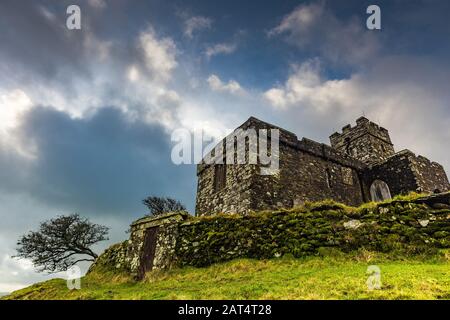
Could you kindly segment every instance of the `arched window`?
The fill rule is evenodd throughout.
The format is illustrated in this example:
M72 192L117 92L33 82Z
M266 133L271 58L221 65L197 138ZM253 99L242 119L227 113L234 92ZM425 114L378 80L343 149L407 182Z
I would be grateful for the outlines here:
M375 180L372 184L370 188L370 193L372 201L378 202L390 199L392 198L390 193L389 186L384 181L380 180Z

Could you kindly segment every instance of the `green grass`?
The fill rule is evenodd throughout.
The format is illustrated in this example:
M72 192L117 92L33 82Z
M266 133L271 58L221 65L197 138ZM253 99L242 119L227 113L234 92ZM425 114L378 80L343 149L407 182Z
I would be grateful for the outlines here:
M135 282L126 276L110 273L90 274L81 280L81 290L69 291L64 280L56 279L33 285L3 298L10 299L450 299L450 268L449 253L442 253L438 256L409 258L401 257L389 257L376 253L361 250L357 253L345 254L335 251L323 252L321 256L308 257L300 259L289 257L267 260L240 259L204 268L195 268L191 267L166 271L155 271L148 273L144 282ZM367 277L366 270L369 265L380 266L382 286L380 290L368 290L366 283Z

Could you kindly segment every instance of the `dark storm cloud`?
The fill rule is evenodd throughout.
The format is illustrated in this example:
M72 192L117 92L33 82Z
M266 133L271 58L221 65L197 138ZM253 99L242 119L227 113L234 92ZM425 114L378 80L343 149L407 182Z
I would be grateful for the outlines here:
M19 82L21 86L35 87L45 85L64 93L69 98L77 93L74 90L76 84L82 82L86 83L93 82L98 71L95 67L103 65L102 55L106 52L114 58L114 64L107 68L111 77L118 77L123 73L128 63L136 60L139 65L143 63L140 58L140 53L135 44L135 37L139 30L135 34L127 34L116 47L110 40L115 38L113 34L109 34L103 30L97 30L102 22L107 21L109 16L89 6L87 1L23 1L5 0L0 2L0 72L9 76L1 78L2 85L9 87L15 87ZM68 30L66 26L67 15L66 10L69 5L74 3L80 5L82 9L82 30ZM140 30L146 29L144 24Z
M60 5L55 8L49 8L36 1L13 1L7 0L0 2L0 41L1 45L0 54L0 65L4 71L9 70L10 76L15 77L19 70L26 71L29 78L48 79L59 79L61 74L68 73L89 76L89 71L83 60L83 39L86 33L78 32L71 32L65 28L65 20L67 16L65 12L66 7Z
M149 125L139 120L129 120L123 112L111 107L106 107L96 111L90 118L76 119L70 118L67 114L50 108L36 107L26 114L17 133L23 145L36 150L36 157L26 166L19 165L0 168L0 172L9 172L10 177L23 175L23 170L27 170L23 180L15 179L15 187L44 203L49 203L64 210L75 210L83 214L96 215L130 215L145 211L140 202L145 196L151 194L172 196L181 200L192 209L195 196L195 168L191 166L176 166L172 164L170 156L171 150L170 139L159 125ZM12 179L2 179L1 183L4 190L11 190Z
M61 209L61 213L74 210L88 215L129 215L133 211L138 216L145 211L139 201L148 194L169 195L181 199L192 211L195 193L195 167L175 167L170 161L170 139L158 124L150 125L139 120L131 120L122 112L112 107L100 108L89 116L84 114L82 118L72 118L65 112L43 107L34 108L23 116L20 127L13 133L16 148L0 144L0 190L5 194L23 194L31 197L39 203ZM138 98L127 92L123 77L131 63L149 78L154 78L145 67L146 61L139 43L139 33L148 30L150 23L143 18L135 27L119 32L114 27L115 18L123 12L123 4L117 1L108 2L104 8L93 7L86 1L0 1L0 58L1 86L6 90L20 87L34 100L45 102L45 98L54 94L65 99L64 104L76 100L78 96L94 97L104 105L113 100L118 100L134 109L134 113L142 114L152 106L146 101L144 107ZM82 31L69 31L66 27L66 7L71 4L78 4L82 9ZM31 160L18 153L16 149L33 150L37 158ZM107 59L101 60L103 45L108 45ZM86 105L79 105L84 110L90 108L89 99ZM168 107L162 102L160 107L167 111ZM58 106L66 111L64 106Z

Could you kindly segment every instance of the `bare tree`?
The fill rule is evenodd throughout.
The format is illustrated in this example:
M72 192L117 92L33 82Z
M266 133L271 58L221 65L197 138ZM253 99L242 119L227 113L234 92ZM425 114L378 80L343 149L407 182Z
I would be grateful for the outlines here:
M150 196L143 200L143 204L147 206L150 211L149 215L153 215L154 216L169 212L180 211L185 211L186 209L182 203L177 200L167 197L162 197Z
M20 238L17 244L18 245L16 257L30 259L36 268L41 272L45 271L52 272L64 271L79 262L84 261L93 261L99 256L89 247L101 241L108 240L107 236L109 228L104 226L92 223L87 219L80 217L77 213L65 216L60 216L50 220L41 223L38 231L31 231Z

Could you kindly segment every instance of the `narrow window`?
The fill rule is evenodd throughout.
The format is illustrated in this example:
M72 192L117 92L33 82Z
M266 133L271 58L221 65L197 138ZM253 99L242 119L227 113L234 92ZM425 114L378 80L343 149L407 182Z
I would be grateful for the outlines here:
M350 155L351 155L350 142L350 138L346 137L348 138L345 138L345 145L346 143L345 149L347 154Z
M331 172L329 168L327 168L326 171L326 180L328 188L331 188L332 186L331 177L332 179L331 174Z
M214 168L214 191L217 192L221 190L225 187L226 183L226 165L222 164L216 164Z

